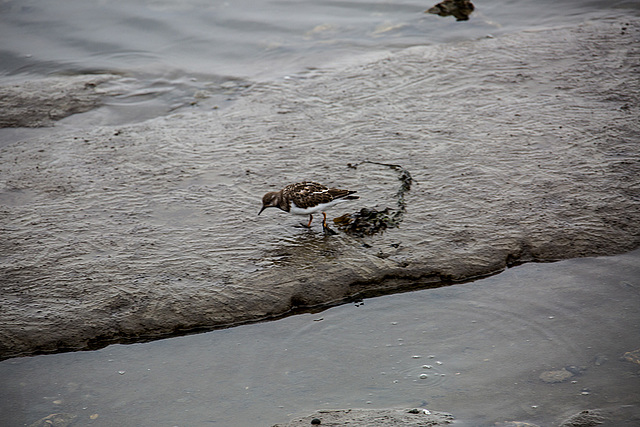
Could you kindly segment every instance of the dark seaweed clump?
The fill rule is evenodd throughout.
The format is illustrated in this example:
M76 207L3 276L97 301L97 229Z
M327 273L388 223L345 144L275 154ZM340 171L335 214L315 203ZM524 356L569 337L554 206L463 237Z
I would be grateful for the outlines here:
M413 180L409 172L400 165L390 164L368 161L363 161L360 164L364 163L378 165L390 168L399 172L398 178L400 182L400 186L395 195L397 199L397 209L392 209L388 207L382 210L378 210L373 208L363 208L358 212L351 214L346 214L334 219L334 223L343 231L349 234L361 237L382 232L388 228L398 227L402 221L406 208L405 195L411 188ZM348 166L355 169L359 164L348 164Z

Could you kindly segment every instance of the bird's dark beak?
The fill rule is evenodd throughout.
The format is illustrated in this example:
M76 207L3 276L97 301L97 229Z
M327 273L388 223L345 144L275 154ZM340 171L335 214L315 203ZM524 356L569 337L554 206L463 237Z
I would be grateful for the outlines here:
M258 214L259 216L262 212L263 211L267 208L267 206L263 206L261 210L260 210Z

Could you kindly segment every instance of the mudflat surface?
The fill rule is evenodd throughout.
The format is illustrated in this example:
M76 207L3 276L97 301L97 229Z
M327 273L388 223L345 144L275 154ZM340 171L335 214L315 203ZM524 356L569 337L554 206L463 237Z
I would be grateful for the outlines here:
M1 148L2 212L0 320L0 355L5 356L99 347L110 342L151 339L197 329L209 329L279 316L296 309L329 305L355 297L451 283L501 271L508 264L617 253L640 245L640 182L638 100L640 81L638 19L592 21L578 26L443 46L417 47L348 67L311 73L306 78L256 85L229 110L180 114L135 125L36 138ZM269 210L257 217L261 195L295 181L312 180L359 191L360 201L330 210L330 217L364 208L397 209L398 171L367 161L401 165L415 180L404 198L406 209L400 226L372 236L324 235L318 225L311 231L297 227L299 219Z
M116 76L99 74L97 75L63 76L42 78L35 78L31 80L16 82L0 86L0 128L11 127L42 127L53 126L56 121L74 114L89 111L100 105L100 93L96 92L95 87L108 81Z

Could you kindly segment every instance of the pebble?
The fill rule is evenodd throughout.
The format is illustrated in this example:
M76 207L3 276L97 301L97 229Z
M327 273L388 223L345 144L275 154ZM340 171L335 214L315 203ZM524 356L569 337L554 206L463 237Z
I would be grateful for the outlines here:
M607 357L602 355L597 355L594 360L594 364L597 366L601 366L602 365L608 361L608 359Z

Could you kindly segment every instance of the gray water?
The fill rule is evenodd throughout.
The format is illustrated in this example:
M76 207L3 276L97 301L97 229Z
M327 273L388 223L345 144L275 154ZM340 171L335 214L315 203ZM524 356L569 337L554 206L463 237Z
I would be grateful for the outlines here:
M105 426L266 426L321 409L357 407L367 408L418 407L453 412L459 426L490 426L506 420L530 421L546 427L586 408L606 408L614 414L611 426L635 426L640 417L639 365L619 359L626 352L640 348L640 251L625 255L519 266L492 277L467 284L376 298L311 314L305 314L271 322L134 345L113 345L102 350L12 359L0 363L0 401L3 426L22 426L55 412L77 415L78 425ZM582 372L562 383L544 383L539 374L569 366L578 367Z
M55 72L76 72L106 70L128 73L142 72L175 77L221 75L245 78L278 78L311 66L324 66L327 62L360 53L477 38L490 34L497 35L529 28L540 28L580 22L591 17L619 16L640 10L637 1L603 1L566 0L554 1L514 0L509 1L479 0L469 22L462 22L423 13L434 1L334 1L248 0L232 1L178 0L89 1L71 0L6 0L0 7L0 37L2 41L2 63L0 70L4 76L21 73L44 74Z
M456 22L453 17L443 18L422 12L437 2L411 1L321 1L262 0L258 1L152 0L112 1L88 0L5 0L0 5L0 82L11 83L40 75L108 72L128 76L110 89L111 96L100 111L70 122L73 127L122 123L143 120L191 106L194 94L204 90L213 98L207 103L199 103L206 108L223 107L232 99L228 90L210 90L227 81L272 81L347 62L353 58L383 51L396 51L410 46L435 44L472 39L530 29L574 24L591 18L617 17L640 13L640 2L626 0L604 1L563 0L555 1L513 0L509 1L483 0L476 2L476 10L468 22ZM2 140L19 139L11 129L0 132Z

